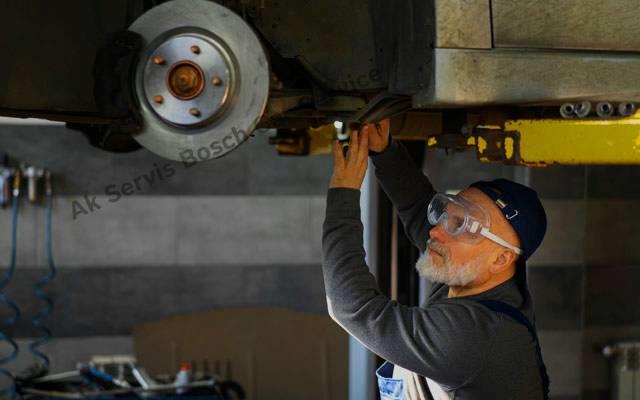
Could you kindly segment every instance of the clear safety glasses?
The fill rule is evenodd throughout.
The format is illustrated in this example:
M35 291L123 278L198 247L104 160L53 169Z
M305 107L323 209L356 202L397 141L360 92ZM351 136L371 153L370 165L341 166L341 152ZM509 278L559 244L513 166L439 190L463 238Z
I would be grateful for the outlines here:
M476 243L484 237L513 251L517 254L521 254L521 249L510 244L490 231L490 216L480 207L458 195L454 196L441 193L436 193L428 205L428 220L431 225L435 226L439 224L442 225L446 232L457 239L469 243Z

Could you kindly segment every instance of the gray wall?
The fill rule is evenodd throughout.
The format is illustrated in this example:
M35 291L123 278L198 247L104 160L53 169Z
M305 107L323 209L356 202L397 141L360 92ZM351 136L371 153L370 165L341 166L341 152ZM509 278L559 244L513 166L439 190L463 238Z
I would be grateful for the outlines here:
M54 312L48 321L56 339L48 346L53 354L65 354L78 341L78 358L55 356L52 364L55 370L65 369L87 357L87 351L92 345L98 353L120 352L131 348L131 332L135 323L219 307L250 306L280 306L302 311L327 313L321 269L321 226L324 215L324 197L331 173L331 157L277 157L275 148L267 144L270 132L258 131L247 143L220 160L187 168L183 164L162 159L144 150L129 154L111 154L92 148L81 134L61 127L17 126L0 125L0 150L17 160L49 168L54 173L56 194L53 218L53 248L59 275L47 288L56 302ZM24 316L12 333L25 342L36 334L29 320L42 304L33 296L33 284L46 273L47 260L44 240L45 208L22 201L19 222L18 269L7 293L20 304ZM0 209L0 267L5 268L9 262L11 211ZM93 197L101 209L80 214L78 204L88 211L84 196ZM25 345L18 368L31 360ZM134 193L116 199L113 191Z

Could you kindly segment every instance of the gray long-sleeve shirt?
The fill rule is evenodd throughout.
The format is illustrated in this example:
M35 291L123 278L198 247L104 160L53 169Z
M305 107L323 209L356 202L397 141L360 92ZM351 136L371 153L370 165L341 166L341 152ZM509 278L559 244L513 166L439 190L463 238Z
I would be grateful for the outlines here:
M448 286L441 284L435 284L426 303L420 307L408 307L391 300L380 292L374 277L366 266L359 201L361 191L347 188L333 188L328 190L326 216L323 226L323 270L328 306L331 317L353 336L373 352L396 365L407 369L438 383L454 399L542 399L542 382L536 362L535 344L527 329L507 316L490 310L473 299L499 300L517 308L533 322L533 310L527 294L523 297L513 279L483 293L466 297L448 298ZM422 253L425 249L430 227L426 217L428 203L435 192L431 184L411 159L402 143L392 142L384 152L371 158L376 168L376 176L397 210L409 237Z

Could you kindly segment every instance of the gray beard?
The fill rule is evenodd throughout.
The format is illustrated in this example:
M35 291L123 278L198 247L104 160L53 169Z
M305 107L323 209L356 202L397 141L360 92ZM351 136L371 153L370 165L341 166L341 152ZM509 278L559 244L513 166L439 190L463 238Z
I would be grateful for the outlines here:
M449 286L460 286L464 287L476 279L479 273L480 258L474 259L464 264L460 265L451 263L449 255L446 251L443 255L444 260L441 266L434 265L433 258L428 250L430 244L429 240L426 251L421 255L416 263L416 269L421 276L433 282L445 284ZM439 252L444 249L440 248L436 248Z

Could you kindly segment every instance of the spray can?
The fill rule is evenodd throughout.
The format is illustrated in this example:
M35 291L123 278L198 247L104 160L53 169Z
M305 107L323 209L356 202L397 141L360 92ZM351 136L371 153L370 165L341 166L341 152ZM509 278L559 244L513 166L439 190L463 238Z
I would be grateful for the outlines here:
M175 379L174 384L179 386L188 384L190 381L190 368L188 363L183 363L180 370L177 374ZM179 396L187 392L189 388L187 387L177 387L176 392Z

